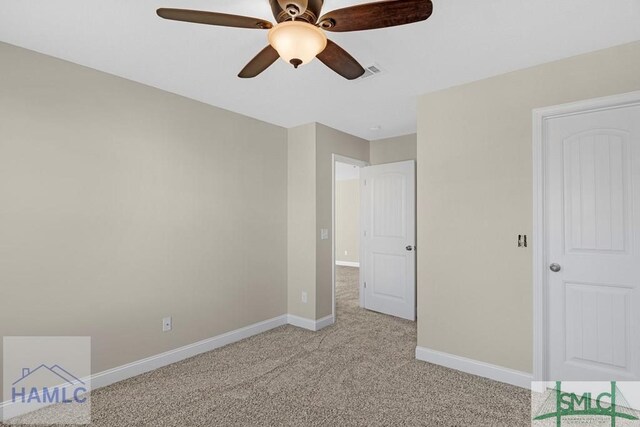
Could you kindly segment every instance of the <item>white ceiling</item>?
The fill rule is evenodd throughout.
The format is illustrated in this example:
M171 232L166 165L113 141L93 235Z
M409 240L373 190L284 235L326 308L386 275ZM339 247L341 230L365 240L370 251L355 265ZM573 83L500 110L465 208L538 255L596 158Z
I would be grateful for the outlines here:
M377 63L385 73L366 80L350 82L335 74L317 60L295 71L281 60L256 79L244 80L235 77L240 70L266 43L266 31L224 28L162 20L154 14L157 7L174 7L217 11L272 19L267 0L172 0L3 0L0 4L0 40L87 66L282 126L289 127L315 121L370 140L416 132L416 96L425 93L521 68L640 39L640 1L630 0L434 0L434 14L428 21L401 27L350 33L329 33L329 37L341 45L365 66ZM324 12L365 1L359 0L326 0Z

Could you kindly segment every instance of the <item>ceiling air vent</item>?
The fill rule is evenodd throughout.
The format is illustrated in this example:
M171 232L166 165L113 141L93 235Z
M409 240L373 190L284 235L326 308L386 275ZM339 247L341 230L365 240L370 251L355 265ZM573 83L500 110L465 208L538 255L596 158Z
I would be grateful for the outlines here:
M360 79L364 79L369 78L375 75L382 73L382 69L378 66L376 65L370 65L372 66L365 67L365 72L360 78Z

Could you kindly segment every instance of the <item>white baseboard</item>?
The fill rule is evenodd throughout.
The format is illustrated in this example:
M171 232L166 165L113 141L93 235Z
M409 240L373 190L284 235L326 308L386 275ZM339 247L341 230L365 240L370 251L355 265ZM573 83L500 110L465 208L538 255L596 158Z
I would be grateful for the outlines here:
M315 321L305 318L290 314L286 317L288 317L288 324L298 327L310 330L315 331Z
M335 320L333 315L330 315L315 321L315 331L317 331L326 327L334 324Z
M288 323L294 326L306 329L313 331L317 331L334 323L334 316L330 315L317 320L313 320L289 314L288 317Z
M458 370L464 372L520 387L530 389L533 378L531 374L483 362L430 349L424 347L416 346L416 359Z
M334 323L334 317L330 315L317 320L312 320L293 315L286 314L264 321L260 322L191 344L94 374L87 378L82 378L83 382L91 384L91 390L95 390L145 373L224 346L267 331L274 328L288 324L307 329L317 331ZM0 421L3 413L10 417L19 416L40 408L36 407L25 411L24 405L15 405L10 401L0 402Z
M260 322L169 351L94 374L88 378L81 378L85 382L91 384L91 390L95 390L115 383L162 367L224 346L261 333L288 323L288 317L286 314L264 321ZM14 405L10 400L0 403L0 416L5 413L7 417L15 417L40 408L38 407L24 411L24 405Z
M360 263L358 262L340 261L338 261L336 260L335 264L339 266L354 267L358 268L360 267Z
M282 315L277 317L238 329L210 338L172 350L99 373L92 376L92 388L94 389L106 386L125 379L133 377L188 358L201 354L267 331L274 328L287 324L287 315Z

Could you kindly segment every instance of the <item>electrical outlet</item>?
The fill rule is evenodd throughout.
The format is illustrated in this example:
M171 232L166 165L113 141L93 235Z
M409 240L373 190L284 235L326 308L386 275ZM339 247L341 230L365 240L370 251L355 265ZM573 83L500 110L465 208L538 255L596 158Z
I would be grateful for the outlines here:
M348 256L348 252L346 249L344 252L345 257L347 254Z
M308 301L308 296L306 291L302 291L301 296L302 303L306 304Z
M320 236L321 240L328 240L329 238L329 230L325 228L323 228L319 231L321 231Z
M171 316L163 318L163 324L162 328L163 332L167 332L172 330L172 317Z

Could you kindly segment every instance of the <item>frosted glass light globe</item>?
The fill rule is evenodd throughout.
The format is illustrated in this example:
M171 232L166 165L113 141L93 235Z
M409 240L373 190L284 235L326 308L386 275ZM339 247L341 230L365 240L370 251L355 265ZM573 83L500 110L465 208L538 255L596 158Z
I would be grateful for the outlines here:
M269 43L278 53L283 60L294 65L296 68L300 65L306 64L310 62L320 53L326 48L327 42L326 36L322 30L313 25L303 21L287 21L278 24L269 30L268 37Z

